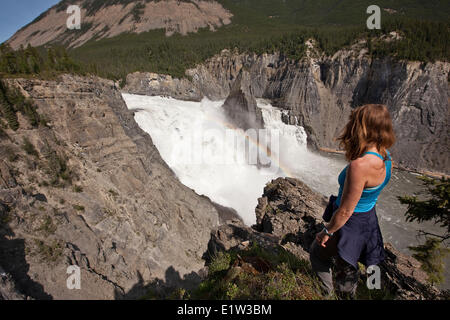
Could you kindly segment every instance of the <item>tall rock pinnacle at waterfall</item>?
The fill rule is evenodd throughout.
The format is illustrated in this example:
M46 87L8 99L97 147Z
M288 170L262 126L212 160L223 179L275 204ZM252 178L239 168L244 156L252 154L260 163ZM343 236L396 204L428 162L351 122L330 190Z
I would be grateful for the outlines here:
M236 126L244 130L252 129L261 129L264 127L262 113L258 107L254 96L252 92L250 75L246 70L241 70L232 87L229 95L225 101L223 107L227 115Z

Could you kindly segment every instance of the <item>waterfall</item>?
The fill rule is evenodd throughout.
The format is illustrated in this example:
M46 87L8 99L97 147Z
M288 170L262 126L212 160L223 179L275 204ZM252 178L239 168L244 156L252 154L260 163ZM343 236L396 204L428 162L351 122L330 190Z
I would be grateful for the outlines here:
M221 107L224 101L210 101L206 99L200 102L186 102L164 97L156 97L122 94L129 109L135 110L135 119L139 126L150 135L161 156L172 169L183 184L208 197L216 203L235 209L248 226L256 222L255 210L258 198L262 195L265 184L278 177L288 176L300 179L316 191L327 196L338 193L337 177L346 164L345 160L337 156L322 156L308 151L306 143L307 135L303 127L285 124L282 120L284 111L271 106L269 102L259 99L257 103L262 112L265 129L278 133L276 148L271 148L271 157L260 154L262 160L272 159L276 169L259 166L255 163L249 163L247 155L249 146L264 151L267 145L255 143L255 139L249 139L242 130L233 127L227 119ZM380 196L377 206L377 211L384 240L391 243L404 252L408 252L408 246L417 245L416 230L421 229L436 233L442 232L437 225L426 222L419 224L404 221L405 206L399 203L397 196L421 192L423 188L411 173L394 170L391 181Z
M211 101L205 98L202 102L186 102L164 97L154 97L123 94L129 109L135 110L135 118L139 126L150 135L162 157L175 173L182 183L218 203L235 209L247 225L255 224L256 220L254 210L267 182L278 177L287 176L299 177L317 191L326 194L337 190L337 174L344 164L308 152L306 146L307 135L302 127L282 123L282 111L273 107L265 100L258 100L258 105L262 110L265 127L269 133L276 132L276 148L270 148L270 157L265 151L265 145L247 137L243 131L233 127L227 119L222 109L223 101ZM260 157L266 162L270 158L271 168L261 167L255 162L249 162L248 152L252 149L258 149Z

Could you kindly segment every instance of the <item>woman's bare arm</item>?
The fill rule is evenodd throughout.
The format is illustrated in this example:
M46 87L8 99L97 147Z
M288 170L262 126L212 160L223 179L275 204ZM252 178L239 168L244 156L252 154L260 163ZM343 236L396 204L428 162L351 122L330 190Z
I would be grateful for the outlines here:
M366 183L365 173L367 169L366 165L357 159L356 161L351 162L347 170L343 193L339 207L333 216L330 222L326 227L329 233L333 233L339 230L348 220L351 216L360 199ZM322 246L325 246L325 243L328 239L325 233L319 233L317 239Z
M346 223L353 213L361 197L366 181L364 174L365 170L364 165L361 161L352 161L348 168L342 196L340 206L337 211L333 216L327 228L330 233L333 233L337 231Z

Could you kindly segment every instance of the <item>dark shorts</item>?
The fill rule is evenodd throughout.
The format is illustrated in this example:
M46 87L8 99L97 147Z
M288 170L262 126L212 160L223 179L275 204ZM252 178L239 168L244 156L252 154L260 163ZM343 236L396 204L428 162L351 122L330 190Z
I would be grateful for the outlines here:
M338 239L337 247L339 256L344 260L356 268L358 267L358 261L366 266L376 265L382 262L385 257L384 245L382 236L378 221L375 207L367 212L354 212L350 218L342 228L337 231L336 235ZM338 208L334 203L334 210Z

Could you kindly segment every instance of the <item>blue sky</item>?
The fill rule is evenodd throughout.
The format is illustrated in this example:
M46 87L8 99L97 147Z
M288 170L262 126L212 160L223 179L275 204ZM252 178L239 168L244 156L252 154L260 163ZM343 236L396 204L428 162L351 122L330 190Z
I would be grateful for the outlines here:
M7 40L19 29L29 23L37 17L43 12L57 3L61 0L1 0L0 5L0 43L1 43Z

